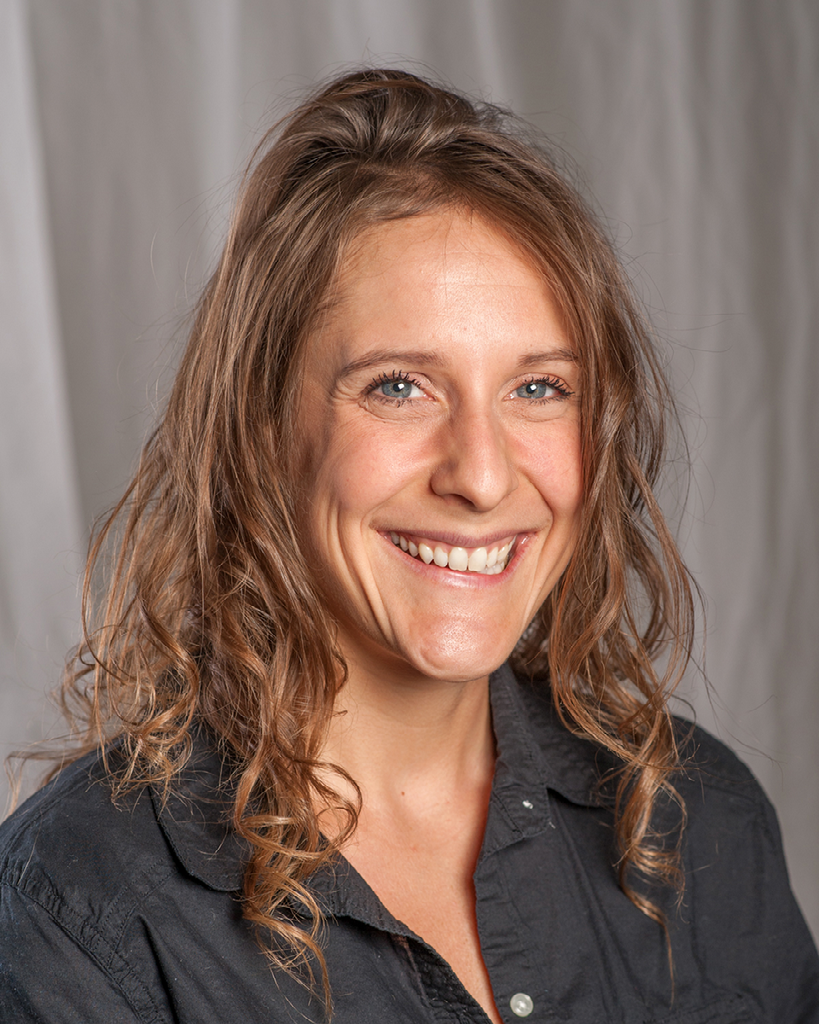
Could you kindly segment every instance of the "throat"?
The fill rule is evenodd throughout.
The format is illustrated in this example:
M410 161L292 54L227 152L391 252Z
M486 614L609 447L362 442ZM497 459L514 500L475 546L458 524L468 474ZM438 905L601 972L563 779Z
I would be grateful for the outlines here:
M364 812L391 819L392 831L422 827L425 814L434 814L445 805L458 803L465 793L479 793L479 802L488 792L494 771L495 743L491 720L488 678L462 683L408 676L386 678L379 664L371 671L354 658L348 658L349 678L336 699L336 714L332 717L320 760L341 767L357 782L364 798Z

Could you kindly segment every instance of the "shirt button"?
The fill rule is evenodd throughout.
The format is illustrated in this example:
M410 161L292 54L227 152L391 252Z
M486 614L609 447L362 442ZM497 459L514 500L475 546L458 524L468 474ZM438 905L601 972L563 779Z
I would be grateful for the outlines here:
M526 1017L532 1012L534 1006L533 1001L529 995L524 993L518 993L513 995L510 1001L510 1007L515 1014L520 1017Z

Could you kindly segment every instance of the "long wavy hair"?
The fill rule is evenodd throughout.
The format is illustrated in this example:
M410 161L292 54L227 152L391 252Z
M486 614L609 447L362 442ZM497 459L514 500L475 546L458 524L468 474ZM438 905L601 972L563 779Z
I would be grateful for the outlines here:
M304 881L352 834L358 807L333 793L320 751L345 669L312 567L301 554L293 455L304 343L328 304L342 261L360 231L387 220L455 208L476 212L518 245L549 286L577 348L583 380L581 418L584 491L579 541L569 566L511 656L516 671L546 680L566 725L612 751L621 760L615 817L621 887L644 912L662 922L662 914L634 880L679 884L678 852L652 830L653 812L662 793L674 797L673 774L679 758L666 701L690 655L693 632L692 586L655 497L673 404L647 327L611 244L586 205L529 128L495 106L473 102L403 71L363 70L338 78L314 94L263 139L244 177L223 254L202 296L164 415L147 443L126 495L101 524L92 542L84 588L84 640L68 666L61 699L79 734L75 754L118 740L125 762L114 778L117 791L150 783L166 791L190 755L192 730L204 724L234 768L232 826L251 849L243 890L244 914L257 924L273 966L291 969L318 961L324 976L319 911ZM346 812L347 829L329 843L321 833L315 807L329 804ZM283 909L294 898L312 915L313 928L297 927Z

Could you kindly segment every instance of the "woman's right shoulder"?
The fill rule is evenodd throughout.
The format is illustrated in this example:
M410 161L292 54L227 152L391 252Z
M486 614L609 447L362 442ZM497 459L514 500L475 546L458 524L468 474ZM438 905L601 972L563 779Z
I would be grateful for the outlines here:
M14 1023L66 1019L72 1007L80 1020L111 1023L170 1019L156 996L157 988L146 983L123 948L123 936L150 894L157 898L178 871L158 819L151 792L145 786L115 799L111 777L100 754L89 754L70 765L22 805L0 827L0 1019Z
M0 884L43 898L50 892L55 897L60 889L79 889L98 892L108 886L115 887L132 874L135 861L167 861L167 845L163 840L150 794L145 787L115 798L111 775L101 754L94 751L62 769L59 775L28 799L0 825Z

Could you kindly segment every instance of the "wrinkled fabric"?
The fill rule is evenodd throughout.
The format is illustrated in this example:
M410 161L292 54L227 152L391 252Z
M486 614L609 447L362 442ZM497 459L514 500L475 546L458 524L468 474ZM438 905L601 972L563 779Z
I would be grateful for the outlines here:
M680 723L686 766L675 780L688 814L682 849L687 886L679 908L675 893L657 888L648 893L666 912L674 966L672 986L663 931L617 888L611 791L601 781L616 765L609 754L564 729L552 709L548 693L519 684L505 667L490 680L498 758L483 845L474 876L481 948L503 1020L545 1021L704 1024L819 1022L819 957L790 891L775 814L746 766L708 734ZM242 918L239 892L247 850L224 822L230 796L219 759L200 734L194 756L165 804L147 789L114 802L99 757L78 760L0 827L0 1019L6 1024L38 1022L194 1022L202 1024L322 1020L322 1002L292 975L271 972L251 925ZM437 952L390 914L352 865L342 859L311 877L310 885L326 917L324 944L337 1024L445 1022L485 1022L487 1017ZM680 824L674 803L661 805L654 823L673 842ZM293 919L309 925L293 904Z

